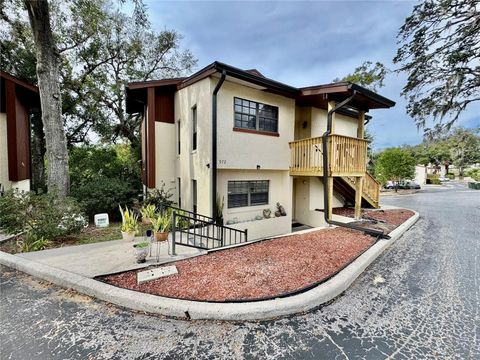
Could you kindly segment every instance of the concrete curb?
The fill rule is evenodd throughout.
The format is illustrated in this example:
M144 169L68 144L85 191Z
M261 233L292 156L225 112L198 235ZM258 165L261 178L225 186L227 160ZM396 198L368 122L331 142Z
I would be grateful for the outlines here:
M3 252L0 252L0 264L10 267L66 288L71 288L79 292L129 309L168 316L182 318L237 321L254 320L265 320L307 311L315 308L335 298L345 291L366 268L384 251L418 220L419 214L414 211L415 215L390 233L391 240L380 240L348 266L331 279L308 291L288 297L255 302L233 303L211 303L174 299L136 292L107 284L73 273Z

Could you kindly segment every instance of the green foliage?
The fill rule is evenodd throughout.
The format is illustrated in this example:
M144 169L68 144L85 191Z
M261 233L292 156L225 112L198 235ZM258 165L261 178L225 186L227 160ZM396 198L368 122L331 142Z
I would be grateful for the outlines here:
M89 218L93 219L94 214L106 212L113 220L118 219L118 203L131 207L138 198L142 190L140 168L132 149L127 144L108 146L85 146L71 148L70 156L71 195L80 202Z
M439 0L437 1L424 1L414 6L412 13L405 21L398 34L401 45L397 52L394 62L401 65L398 71L407 73L408 79L402 93L408 100L407 112L415 121L418 127L424 128L428 119L433 116L439 123L432 129L424 129L429 133L437 133L444 128L449 129L457 120L459 116L470 104L480 100L480 89L478 82L480 71L478 64L478 56L480 49L480 24L478 20L480 16L480 9L476 0Z
M122 219L122 223L121 230L123 232L136 234L137 233L139 229L138 220L138 215L136 214L131 210L127 207L125 207L125 211L119 204L119 208L121 215Z
M454 180L455 178L455 174L451 173L447 173L445 176L451 180Z
M173 200L171 200L174 195L173 189L166 189L166 185L163 181L160 188L152 190L148 192L147 197L144 201L144 205L154 205L159 211L163 211L163 209L174 204Z
M144 249L149 247L150 245L150 243L148 242L142 242L138 243L134 245L133 246L138 249Z
M378 62L374 64L370 61L364 61L361 65L354 69L353 73L347 75L341 79L336 78L332 82L346 81L354 83L375 91L384 86L384 80L388 71L388 70L382 63Z
M151 204L150 205L146 205L141 208L140 210L141 216L142 214L142 219L151 219L155 216L156 210L156 209L155 205Z
M432 178L431 180L430 178L428 182L433 185L441 185L441 181L437 178Z
M480 181L480 169L471 169L466 172L466 176L470 177L476 181Z
M156 32L148 19L146 10L141 0L132 0L134 11L128 14L121 6L126 0L115 2L108 0L50 0L49 4L54 34L60 56L62 99L62 113L64 118L68 145L88 142L88 134L93 131L105 140L128 139L135 146L138 142L140 116L126 114L124 110L125 102L125 86L128 82L180 76L192 70L197 62L189 51L180 49L181 36L175 30L165 29ZM22 1L15 1L10 4L8 11L1 11L0 56L2 67L12 74L36 83L36 60L31 31Z
M376 164L375 172L378 179L383 183L390 180L399 181L403 179L408 179L413 177L415 172L415 160L409 151L399 148L391 148L385 150L379 154Z
M459 168L460 176L463 176L464 168L469 165L480 162L480 138L477 134L479 133L480 129L470 130L462 128L456 128L448 139L450 146L450 153L453 164Z
M152 230L155 232L166 232L170 231L171 227L172 220L171 211L163 211L163 212L159 214L152 219Z
M21 253L22 252L27 252L43 250L44 249L51 244L51 241L47 240L46 240L42 237L38 237L38 236L30 232L29 232L20 238L17 245Z
M78 233L83 227L86 224L80 207L74 199L70 198L61 198L55 191L45 194L30 192L20 192L11 190L6 192L4 196L0 198L0 228L7 233L15 234L24 233L28 239L26 243L31 244L36 241L43 242L74 233Z

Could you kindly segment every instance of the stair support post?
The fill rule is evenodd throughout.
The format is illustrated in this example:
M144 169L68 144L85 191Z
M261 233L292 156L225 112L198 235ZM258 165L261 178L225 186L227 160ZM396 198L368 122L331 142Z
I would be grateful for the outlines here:
M354 216L357 220L361 218L361 208L363 189L363 181L364 177L356 177L355 186L355 203Z

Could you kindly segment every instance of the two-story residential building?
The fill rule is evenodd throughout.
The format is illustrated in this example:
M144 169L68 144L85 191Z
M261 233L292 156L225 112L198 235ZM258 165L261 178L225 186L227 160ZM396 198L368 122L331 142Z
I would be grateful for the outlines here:
M40 103L38 88L7 73L0 71L0 191L12 189L16 189L20 191L30 191L31 166L30 145L30 114L34 111L39 111Z
M366 156L367 142L363 139L365 122L369 117L365 113L371 109L392 107L394 102L357 85L345 82L301 88L294 87L266 78L256 70L242 70L219 62L215 62L189 77L132 83L127 86L127 113L142 113L142 165L144 186L148 190L164 186L173 190L179 207L212 217L217 213L218 203L224 201L223 216L224 222L233 228L248 229L249 239L263 238L291 232L292 221L314 227L324 226L324 194L327 194L329 217L332 208L351 203L360 215L360 205L378 207L378 183L366 173ZM327 113L331 110L331 134L325 135L328 166L323 174L323 136L327 130ZM334 108L344 100L350 101L338 110ZM279 213L277 203L283 207L285 215Z

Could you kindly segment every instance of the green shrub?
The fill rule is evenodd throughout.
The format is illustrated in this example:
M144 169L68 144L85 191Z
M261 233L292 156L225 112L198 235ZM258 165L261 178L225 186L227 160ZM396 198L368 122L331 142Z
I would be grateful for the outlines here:
M89 219L93 219L93 216L97 213L108 213L111 219L116 220L121 219L118 209L118 205L132 207L133 203L138 197L139 193L137 189L132 188L131 184L123 181L117 178L109 178L102 176L87 182L83 183L71 188L71 194L74 198L78 199Z
M433 178L429 180L430 182L430 184L435 185L440 185L441 183L441 181L437 178Z
M473 178L476 181L480 181L480 169L471 169L466 172L466 176Z
M173 196L173 189L166 189L166 185L162 182L161 187L148 192L147 198L143 201L144 206L149 205L154 205L158 211L162 212L164 208L175 204L171 199Z
M56 192L51 192L46 194L31 192L20 192L12 190L6 192L4 196L0 198L0 228L7 233L15 234L24 233L24 238L28 238L27 242L31 244L37 241L43 242L54 239L57 237L79 232L86 223L81 209L77 202L71 198L60 198Z
M112 220L120 220L120 215L118 211L118 205L132 207L142 193L140 165L134 152L128 144L107 146L85 146L73 148L70 152L71 195L79 201L84 208L87 215L91 221L96 213L108 213Z
M455 178L455 174L451 173L447 173L446 176L448 178L451 180L454 180Z

